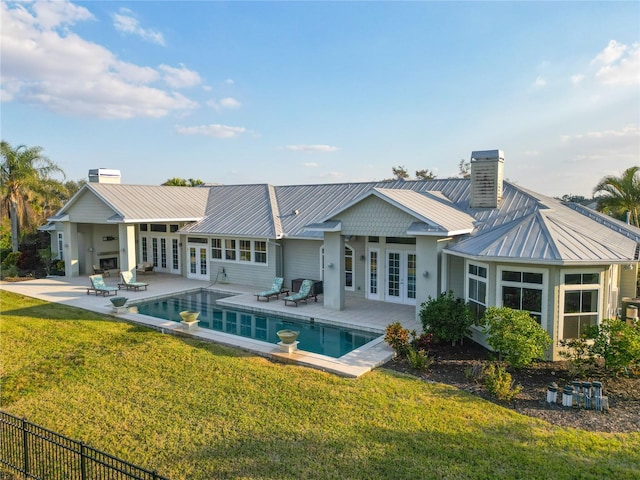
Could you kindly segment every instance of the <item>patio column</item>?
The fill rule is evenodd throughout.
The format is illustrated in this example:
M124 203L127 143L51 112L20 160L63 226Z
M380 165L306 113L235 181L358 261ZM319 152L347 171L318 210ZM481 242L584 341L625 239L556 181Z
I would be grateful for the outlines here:
M63 222L63 256L65 263L65 276L71 277L80 275L79 268L78 236L77 223L73 222Z
M120 270L125 271L133 271L136 265L135 233L135 226L132 224L119 224L118 227L119 232L120 264Z
M325 232L324 237L324 281L323 285L324 293L324 306L329 309L334 310L343 310L345 304L344 281L345 283L344 260L344 250L345 246L344 237L338 232Z
M416 252L417 256L416 263L416 317L417 319L422 303L428 300L429 296L435 298L439 295L438 288L438 279L439 275L438 266L438 238L429 236L418 236L416 239Z

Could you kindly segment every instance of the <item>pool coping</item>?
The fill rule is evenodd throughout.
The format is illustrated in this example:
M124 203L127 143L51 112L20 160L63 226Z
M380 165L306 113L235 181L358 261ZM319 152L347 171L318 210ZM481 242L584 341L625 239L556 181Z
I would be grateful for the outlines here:
M190 328L181 323L132 312L117 313L114 308L110 315L130 322L147 326L163 332L188 336L242 349L279 362L302 365L346 377L356 378L387 362L394 357L395 353L383 340L384 332L374 328L362 329L358 325L357 329L381 335L379 337L338 358L301 350L290 353L283 352L277 344L267 342L200 327ZM227 298L218 301L220 306L239 308L251 313L276 314L271 310L263 309L227 300L242 295L236 292L215 288L193 288L175 292L170 295L160 295L148 297L127 304L127 307L134 307L138 304L182 294L203 290L232 295ZM303 321L350 328L354 328L353 325L330 320L320 319L299 314L287 312L287 316Z

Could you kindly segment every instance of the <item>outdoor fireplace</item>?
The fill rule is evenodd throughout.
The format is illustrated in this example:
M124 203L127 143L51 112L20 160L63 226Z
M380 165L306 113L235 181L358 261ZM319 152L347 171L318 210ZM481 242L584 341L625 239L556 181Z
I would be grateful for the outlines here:
M100 269L104 270L117 269L117 257L108 257L106 258L100 258L99 263Z

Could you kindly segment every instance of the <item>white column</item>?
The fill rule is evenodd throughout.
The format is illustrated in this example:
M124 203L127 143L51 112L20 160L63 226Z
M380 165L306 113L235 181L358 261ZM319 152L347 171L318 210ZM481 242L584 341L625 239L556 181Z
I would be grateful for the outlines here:
M72 222L63 222L63 248L64 250L63 255L65 263L65 276L79 276L79 264L77 223Z
M338 232L325 232L324 237L324 282L323 286L324 292L324 306L329 309L334 310L344 310L345 296L344 290L345 286L344 257L344 237Z
M135 226L131 224L118 224L119 236L119 244L120 270L125 271L133 271L136 265L135 231Z
M438 279L439 275L438 264L438 241L437 237L423 236L416 237L417 270L416 275L416 285L417 289L416 296L416 316L420 311L422 303L428 300L429 297L435 298L439 295L438 288Z

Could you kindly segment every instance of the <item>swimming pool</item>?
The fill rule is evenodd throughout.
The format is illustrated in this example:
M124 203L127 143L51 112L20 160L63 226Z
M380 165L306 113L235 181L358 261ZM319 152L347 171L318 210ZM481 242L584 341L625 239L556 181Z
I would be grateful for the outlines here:
M313 322L313 323L277 315L239 310L216 304L217 300L231 296L207 290L199 290L134 304L140 314L177 322L182 321L179 312L186 310L200 311L200 327L276 344L279 342L276 332L283 329L291 329L300 331L298 349L338 358L377 338L381 335L369 332Z

